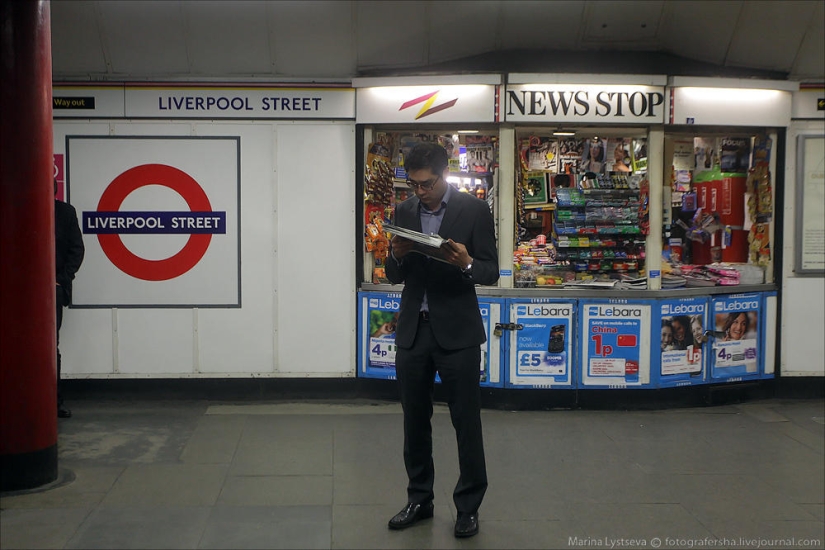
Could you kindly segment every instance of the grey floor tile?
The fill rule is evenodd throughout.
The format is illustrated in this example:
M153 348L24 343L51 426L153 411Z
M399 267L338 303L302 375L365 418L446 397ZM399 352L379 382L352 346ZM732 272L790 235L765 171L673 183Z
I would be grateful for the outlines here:
M575 547L569 545L570 540L566 534L570 529L558 521L546 520L488 520L481 514L479 521L479 534L469 539L455 539L452 548L481 549L538 549L542 550Z
M705 525L712 521L735 523L740 521L779 520L814 521L813 516L788 498L765 483L760 476L714 475L686 475L684 476L672 476L669 482L672 498L676 499Z
M124 469L123 467L67 467L75 476L74 480L68 484L49 490L21 495L0 497L0 507L8 509L16 508L91 508L100 503ZM61 468L65 467L61 460Z
M816 504L798 503L799 507L805 510L818 520L821 521L825 520L825 504Z
M221 505L252 506L307 506L311 505L330 506L333 502L333 476L228 476L217 503Z
M196 548L204 530L209 512L208 507L178 507L151 506L141 507L97 509L93 512L66 546L66 548L89 549L169 549Z
M164 403L148 402L99 403L84 401L71 405L74 415L70 422L61 423L58 438L60 458L67 461L82 461L87 465L119 465L139 463L177 462L184 445L193 432L206 407L196 402Z
M396 461L391 460L387 463L371 466L360 463L354 463L336 462L334 480L334 504L404 504L406 497L406 491L407 479L402 460L399 456Z
M96 493L82 492L60 489L55 489L45 492L0 498L0 508L5 509L39 509L76 508L91 509L98 505L106 496L105 492Z
M200 420L196 429L185 445L180 457L181 461L188 463L217 464L229 464L232 460L236 451L246 420L246 416L211 416L207 415Z
M397 403L381 407L360 403L245 404L227 407L203 402L78 402L73 420L60 425L60 461L77 475L72 484L40 493L0 498L0 548L114 548L562 548L590 540L604 544L636 538L671 537L673 549L706 537L795 538L814 537L825 528L823 402L767 400L750 409L734 406L648 411L482 411L490 488L480 510L481 534L466 541L452 537L455 512L451 493L458 477L456 442L446 406L437 405L433 418L436 518L402 532L390 532L385 524L406 501L401 414ZM754 547L736 542L729 547Z
M649 547L651 539L658 537L663 541L667 538L677 539L702 539L713 536L711 532L682 505L661 503L649 504L619 503L566 503L561 512L560 522L568 527L569 535L580 539L647 540Z
M5 509L6 502L2 502L4 508L0 513L0 548L7 549L32 549L63 548L75 533L91 512L91 508L53 509Z
M330 507L310 506L306 507L217 507L213 509L198 548L211 549L277 549L330 548L331 532L331 516Z
M407 529L400 531L389 530L387 526L389 519L399 511L403 505L403 501L395 505L334 505L333 511L332 548L339 549L440 549L461 548L458 542L453 535L454 519L450 509L443 505L435 505L434 519L423 521Z
M320 415L305 417L282 415L261 415L248 418L233 461L230 473L234 475L332 475L333 453L333 429L331 417Z
M100 505L105 507L118 506L186 506L193 507L214 505L224 483L228 466L223 465L179 464L158 464L129 466L118 479Z
M744 548L822 548L825 543L825 536L822 522L815 521L758 520L750 518L743 518L736 521L715 518L703 522L716 538L736 541L731 547Z

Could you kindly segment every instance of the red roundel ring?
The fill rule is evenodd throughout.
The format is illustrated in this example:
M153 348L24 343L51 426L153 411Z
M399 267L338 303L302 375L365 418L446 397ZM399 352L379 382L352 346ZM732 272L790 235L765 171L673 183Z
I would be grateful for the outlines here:
M198 183L190 176L177 168L160 164L146 164L131 168L117 176L102 194L97 208L99 212L117 212L126 197L138 188L150 185L159 185L169 188L181 195L193 212L211 212L212 208L208 198ZM206 252L211 241L212 234L191 234L185 246L177 253L171 257L163 260L147 260L134 254L125 247L119 234L99 234L98 239L104 253L115 266L125 273L139 279L150 281L162 281L175 278L189 271L199 262Z

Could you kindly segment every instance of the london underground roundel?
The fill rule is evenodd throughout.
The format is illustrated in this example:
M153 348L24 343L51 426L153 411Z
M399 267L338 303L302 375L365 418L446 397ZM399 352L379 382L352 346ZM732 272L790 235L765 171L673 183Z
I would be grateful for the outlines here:
M198 264L208 250L213 234L226 234L226 212L214 212L208 197L196 180L180 169L162 164L143 164L126 170L113 179L101 195L96 211L83 213L83 223L84 233L96 233L103 252L116 267L130 276L147 281L163 281L176 278L186 273ZM179 212L166 211L146 212L132 212L119 210L125 199L135 190L151 185L164 186L179 194L186 202L191 211ZM127 248L121 238L121 234L189 234L189 239L181 250L170 257L159 260L149 260L136 255Z

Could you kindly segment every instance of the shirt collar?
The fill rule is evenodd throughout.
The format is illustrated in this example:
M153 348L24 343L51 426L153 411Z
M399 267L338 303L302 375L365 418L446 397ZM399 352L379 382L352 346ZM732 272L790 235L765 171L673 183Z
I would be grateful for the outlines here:
M425 212L429 214L436 214L441 213L444 208L448 203L453 193L456 192L452 185L446 183L447 188L445 193L441 200L441 204L438 210L432 211L423 203L419 201L419 208Z

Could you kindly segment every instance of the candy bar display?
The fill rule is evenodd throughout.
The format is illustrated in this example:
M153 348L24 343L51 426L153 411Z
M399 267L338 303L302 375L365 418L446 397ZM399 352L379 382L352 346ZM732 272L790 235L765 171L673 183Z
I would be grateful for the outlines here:
M389 253L389 239L383 224L392 221L396 206L414 195L414 191L408 185L404 162L405 157L416 144L423 142L433 142L442 145L448 153L448 166L450 174L445 181L460 192L470 193L487 202L493 208L493 184L495 171L498 166L498 136L480 133L474 134L461 134L452 132L382 131L375 134L373 142L368 145L364 176L364 244L367 261L371 263L372 283L389 283L385 271L386 259Z
M646 148L643 141L626 138L570 138L559 140L529 134L518 141L519 157L517 211L517 244L514 253L514 283L517 288L546 287L569 284L576 281L634 279L644 272L646 221L648 216L646 166Z

